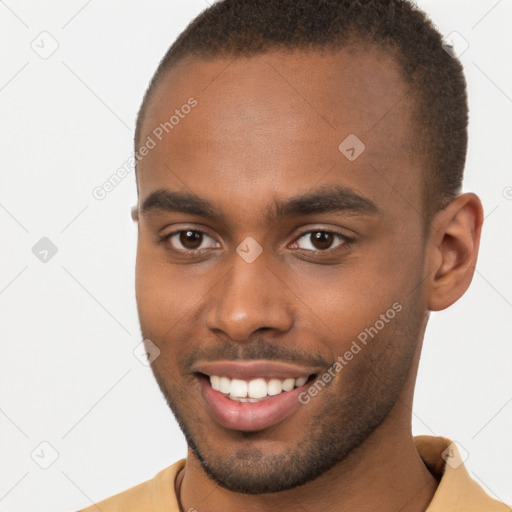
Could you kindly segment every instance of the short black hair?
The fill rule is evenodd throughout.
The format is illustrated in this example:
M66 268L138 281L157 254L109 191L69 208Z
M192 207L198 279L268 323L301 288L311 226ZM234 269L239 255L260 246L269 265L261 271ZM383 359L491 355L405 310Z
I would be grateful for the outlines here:
M425 212L427 217L445 206L460 192L466 156L468 114L466 84L461 64L443 41L442 36L423 12L408 0L223 0L212 5L191 22L167 51L150 82L138 114L135 135L136 150L145 113L154 91L169 70L187 57L196 57L209 59L257 55L273 50L317 50L335 51L359 42L374 44L393 55L397 61L415 102L414 120L417 128L414 138L414 150L425 162Z

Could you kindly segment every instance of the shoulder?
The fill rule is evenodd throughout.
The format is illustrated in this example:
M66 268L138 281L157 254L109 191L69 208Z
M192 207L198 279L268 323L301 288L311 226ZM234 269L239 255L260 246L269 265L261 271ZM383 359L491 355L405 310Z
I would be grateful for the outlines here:
M181 459L172 465L162 470L153 478L113 496L96 503L84 509L82 509L78 512L98 512L98 510L105 512L179 512L174 489L174 483L176 476L185 464L185 459Z
M456 443L444 437L418 436L414 438L417 451L425 464L433 475L439 482L437 490L426 512L442 512L453 511L476 512L511 512L511 508L507 505L492 498L483 489L470 475L464 464L466 457L459 449Z

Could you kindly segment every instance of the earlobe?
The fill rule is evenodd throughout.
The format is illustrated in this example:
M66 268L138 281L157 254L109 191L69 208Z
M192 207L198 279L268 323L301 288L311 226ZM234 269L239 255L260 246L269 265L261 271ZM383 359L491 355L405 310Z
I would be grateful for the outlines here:
M138 222L139 218L138 209L138 205L136 205L131 208L131 217L134 222Z
M475 194L468 193L457 196L446 208L437 214L433 222L427 250L429 265L428 269L429 273L428 308L433 311L443 310L458 300L467 290L472 280L477 260L481 230L483 222L483 211L480 199Z

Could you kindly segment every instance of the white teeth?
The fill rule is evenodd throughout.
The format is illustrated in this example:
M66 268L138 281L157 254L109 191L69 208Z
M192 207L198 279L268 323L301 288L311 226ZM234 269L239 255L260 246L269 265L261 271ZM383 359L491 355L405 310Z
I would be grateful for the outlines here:
M223 376L223 377L212 375L210 378L210 383L213 389L229 396L230 399L242 402L259 402L267 396L274 396L284 392L290 391L297 387L303 386L309 377L289 378L282 380L274 378L267 380L263 378L258 378L247 381L239 379L233 379Z
M308 377L301 377L297 379L295 379L295 387L299 387L303 385L307 381Z
M247 396L247 392L248 384L246 381L237 379L232 379L230 385L230 387L229 394L234 397L242 397L242 398Z
M230 393L230 384L231 380L229 378L225 377L220 377L220 388L219 390L221 393L228 394ZM211 376L214 377L216 376Z
M220 377L218 376L211 376L210 380L212 388L215 390L219 391L220 389Z
M295 384L295 379L291 378L287 378L289 379L285 379L282 384L283 391L290 391L294 388Z
M282 381L281 381L277 379L270 379L267 386L268 386L268 390L267 391L269 396L273 396L281 393L282 391Z
M267 394L267 385L266 381L262 378L258 378L250 381L248 387L248 396L251 398L264 398Z

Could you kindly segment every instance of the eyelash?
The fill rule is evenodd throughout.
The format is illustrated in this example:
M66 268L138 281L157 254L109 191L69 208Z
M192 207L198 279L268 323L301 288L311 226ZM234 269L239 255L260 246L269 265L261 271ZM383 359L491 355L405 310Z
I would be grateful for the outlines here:
M316 254L320 253L325 254L331 254L340 250L345 249L355 240L343 234L332 230L314 229L303 232L296 237L293 243L295 243L303 237L315 233L322 233L334 235L341 243L335 247L322 250L318 249L314 250L304 249L299 248L298 250L301 250L311 254L312 253ZM173 236L188 231L208 237L214 240L208 233L200 229L180 229L159 237L159 243L166 245ZM192 257L196 256L210 249L175 249L171 247L166 247L172 252Z

